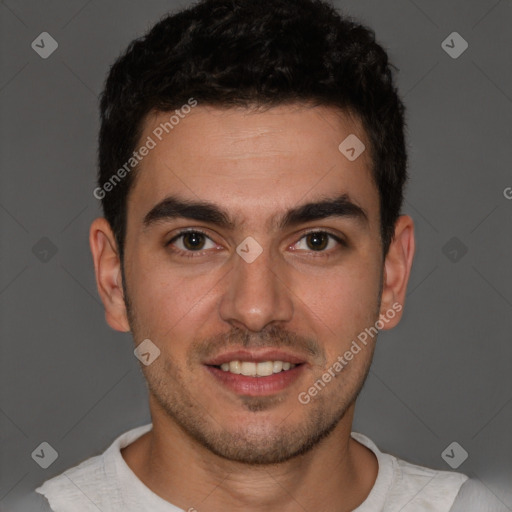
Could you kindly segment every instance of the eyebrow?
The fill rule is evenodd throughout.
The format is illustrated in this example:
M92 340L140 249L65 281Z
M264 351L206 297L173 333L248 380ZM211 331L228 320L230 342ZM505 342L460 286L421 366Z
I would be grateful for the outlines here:
M169 196L153 207L145 216L143 221L144 231L156 223L179 218L184 218L212 224L224 229L233 230L237 224L227 211L215 204L207 201L193 201L179 198L175 196ZM331 217L348 218L353 219L362 224L368 224L368 217L365 210L353 202L346 193L334 198L327 198L294 207L278 217L273 219L273 223L279 229L284 229L305 223Z

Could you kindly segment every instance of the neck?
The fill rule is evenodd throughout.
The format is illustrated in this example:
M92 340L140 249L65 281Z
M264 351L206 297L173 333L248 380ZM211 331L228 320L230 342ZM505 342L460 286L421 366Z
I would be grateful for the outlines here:
M251 465L230 461L216 455L192 439L171 419L163 414L153 415L153 429L123 450L122 454L129 467L144 484L163 499L185 510L207 510L213 512L228 510L250 512L287 512L307 510L348 512L353 510L365 500L374 484L378 470L377 459L371 451L350 437L354 408L353 403L332 433L308 452L283 463L268 465Z

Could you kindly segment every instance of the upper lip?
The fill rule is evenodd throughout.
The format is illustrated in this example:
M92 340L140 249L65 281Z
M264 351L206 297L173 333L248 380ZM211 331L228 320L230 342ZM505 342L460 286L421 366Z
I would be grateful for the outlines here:
M240 349L233 351L225 352L214 357L205 362L204 364L214 366L219 366L224 363L228 363L232 361L264 362L267 361L278 361L289 362L293 364L301 364L306 362L304 358L278 349L266 349L254 350Z

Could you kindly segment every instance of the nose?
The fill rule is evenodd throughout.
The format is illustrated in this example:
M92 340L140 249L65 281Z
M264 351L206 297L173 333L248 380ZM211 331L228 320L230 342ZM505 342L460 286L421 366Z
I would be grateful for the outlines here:
M285 281L285 276L276 254L273 259L266 249L253 261L249 263L236 254L232 269L226 276L225 291L221 299L219 314L223 320L237 327L255 332L261 331L268 325L274 323L281 323L290 321L293 315L293 305L292 294Z

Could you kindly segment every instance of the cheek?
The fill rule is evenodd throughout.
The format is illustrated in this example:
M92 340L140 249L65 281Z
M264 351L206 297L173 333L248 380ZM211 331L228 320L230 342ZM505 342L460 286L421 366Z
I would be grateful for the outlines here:
M142 256L138 258L133 258L133 270L130 275L129 292L134 314L140 326L151 332L142 334L164 337L168 337L175 333L183 330L184 326L192 324L197 317L202 315L215 295L215 287L222 281L222 274L215 272L202 272L197 267L195 273L168 265L161 261ZM201 323L195 322L196 328Z
M316 273L315 277L304 275L296 278L296 293L305 307L309 308L314 315L325 323L326 327L335 332L341 329L345 331L351 327L360 326L376 315L378 308L378 297L380 273L376 267L368 264L355 267L343 267L327 272L322 275Z
M359 265L342 267L323 276L317 274L313 277L302 275L300 279L296 281L296 295L301 299L296 301L297 315L308 319L309 326L323 343L328 361L333 361L350 347L352 341L369 326L373 325L378 318L378 298L380 271L377 263L368 261ZM359 362L363 364L363 358L359 357Z

